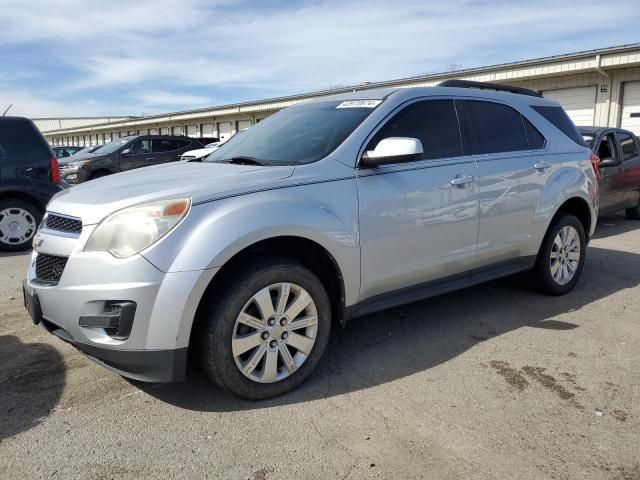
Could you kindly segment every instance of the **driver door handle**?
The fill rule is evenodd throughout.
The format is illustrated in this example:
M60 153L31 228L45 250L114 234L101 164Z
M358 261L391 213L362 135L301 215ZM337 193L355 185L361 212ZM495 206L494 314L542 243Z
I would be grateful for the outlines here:
M468 184L469 184L475 181L475 177L473 176L459 176L457 177L452 179L450 182L451 185L463 188Z
M534 168L537 170L544 172L546 169L551 167L552 165L550 162L542 161L535 164L534 163Z

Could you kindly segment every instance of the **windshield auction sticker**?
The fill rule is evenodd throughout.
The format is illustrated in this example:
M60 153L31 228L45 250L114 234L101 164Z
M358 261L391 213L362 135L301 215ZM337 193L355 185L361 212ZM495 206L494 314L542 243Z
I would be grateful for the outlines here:
M363 100L357 100L345 101L341 103L336 107L337 109L344 108L374 108L378 106L383 101L381 100L361 99Z

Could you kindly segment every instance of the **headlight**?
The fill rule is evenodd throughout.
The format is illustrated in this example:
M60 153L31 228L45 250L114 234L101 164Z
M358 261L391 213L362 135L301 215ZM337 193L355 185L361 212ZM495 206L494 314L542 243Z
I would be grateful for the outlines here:
M88 162L88 159L84 161L70 162L65 165L62 166L62 169L78 169Z
M106 251L118 258L125 258L135 254L151 245L172 230L189 211L192 201L188 198L181 198L132 206L115 212L103 220L92 233L84 249L85 252L96 251Z

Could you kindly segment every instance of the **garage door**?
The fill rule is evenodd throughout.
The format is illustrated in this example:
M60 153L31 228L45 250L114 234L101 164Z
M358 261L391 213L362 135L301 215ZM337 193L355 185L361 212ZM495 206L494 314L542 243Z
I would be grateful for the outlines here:
M238 131L241 131L249 128L252 126L252 122L249 120L240 120L242 121L238 121Z
M640 135L640 82L629 82L624 84L622 105L621 124L621 128L629 130L633 132L637 135Z
M229 139L231 137L232 133L232 126L231 122L222 122L218 123L218 129L220 141L225 141Z
M198 136L197 131L197 125L187 125L187 136L192 137L196 137Z
M213 123L205 123L201 125L201 136L210 138L216 136L214 133L215 127Z
M543 97L558 101L563 107L574 123L578 126L593 126L594 120L596 97L596 85L589 87L585 87L544 91Z

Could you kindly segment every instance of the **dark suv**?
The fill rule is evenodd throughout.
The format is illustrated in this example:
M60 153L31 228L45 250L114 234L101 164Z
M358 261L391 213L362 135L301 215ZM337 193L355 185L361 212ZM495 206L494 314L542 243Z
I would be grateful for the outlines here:
M149 135L134 135L117 139L105 145L90 153L80 154L70 157L67 162L61 161L60 173L63 180L70 184L76 184L114 173L149 166L170 162L178 161L183 152L196 148L202 148L202 144L198 140L183 136Z
M0 117L0 251L18 251L28 249L43 215L46 205L54 194L60 191L58 163L50 147L33 122L25 118L15 117Z

